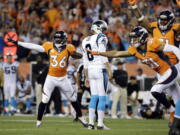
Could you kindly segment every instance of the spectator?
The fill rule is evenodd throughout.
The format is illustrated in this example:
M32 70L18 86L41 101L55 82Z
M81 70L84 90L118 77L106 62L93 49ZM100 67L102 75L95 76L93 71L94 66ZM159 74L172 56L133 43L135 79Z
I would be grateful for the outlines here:
M31 114L32 112L32 107L31 109L33 98L33 94L32 85L30 81L25 79L23 76L20 76L19 81L17 83L18 95L17 100L18 104L23 103L25 106L25 112L22 108L21 112L28 114Z
M135 71L137 71L137 76L136 77L139 82L140 86L140 90L144 91L145 89L145 85L144 87L146 75L143 73L143 69L141 68L139 68Z
M127 72L124 70L123 69L123 64L125 63L121 62L118 62L117 65L117 71L116 69L113 73L113 78L115 81L115 85L116 85L118 89L113 93L113 97L112 112L112 118L117 118L116 112L117 110L117 105L120 97L121 111L121 118L125 118L127 119L131 118L127 115L127 90L128 76Z
M136 76L131 76L129 82L127 86L128 98L128 100L132 107L133 113L133 117L139 119L140 117L138 115L138 109L139 105L138 102L139 90L139 86L137 81L135 77ZM133 95L135 91L135 98Z

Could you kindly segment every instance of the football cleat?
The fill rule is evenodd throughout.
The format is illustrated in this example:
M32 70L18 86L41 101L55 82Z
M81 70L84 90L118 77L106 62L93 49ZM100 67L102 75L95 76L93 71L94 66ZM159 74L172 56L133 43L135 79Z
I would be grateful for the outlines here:
M90 124L88 124L88 129L90 130L94 130L95 129L94 125Z
M78 119L81 124L85 127L88 127L88 124L86 120L84 119L86 118L80 117Z
M42 121L37 120L36 125L37 129L38 128L42 125Z
M97 129L100 130L110 130L110 128L109 128L104 125L102 126L97 126Z

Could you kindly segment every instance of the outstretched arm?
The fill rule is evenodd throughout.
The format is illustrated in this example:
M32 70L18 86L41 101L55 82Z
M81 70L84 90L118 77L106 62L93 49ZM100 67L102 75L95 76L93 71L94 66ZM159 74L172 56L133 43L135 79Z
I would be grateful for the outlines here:
M71 57L77 59L81 59L82 58L82 54L75 51L72 55L71 53Z
M138 7L137 2L136 4L136 0L128 0L129 6L130 4L132 11L133 9L133 12L138 20L139 23L144 27L151 33L152 33L152 30L148 22L148 21L141 12L139 8Z
M22 42L18 41L18 45L19 45L25 48L38 51L39 52L45 52L45 49L40 45L35 44L31 43Z
M39 52L45 52L45 49L40 45L35 44L31 43L29 43L18 41L13 40L10 38L9 37L8 41L14 43L14 44L19 45L25 48L38 51Z
M126 57L131 56L131 53L130 55L128 51L108 51L106 52L89 52L93 55L99 55L109 57ZM88 51L89 51L89 50L88 49Z

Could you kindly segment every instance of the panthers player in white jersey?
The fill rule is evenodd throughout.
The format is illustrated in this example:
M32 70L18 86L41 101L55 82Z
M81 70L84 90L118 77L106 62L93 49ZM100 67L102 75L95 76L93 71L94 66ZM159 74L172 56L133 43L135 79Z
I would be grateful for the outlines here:
M90 85L91 95L91 99L89 105L89 129L94 129L94 121L96 105L97 105L98 116L98 120L97 129L110 129L105 126L103 122L104 116L105 107L106 99L106 93L108 78L108 74L110 79L112 77L112 73L109 64L108 60L106 57L98 56L94 56L90 54L86 51L86 49L103 52L105 52L108 41L108 40L105 34L102 33L106 30L107 30L107 25L105 21L101 20L98 20L93 23L91 27L91 32L92 30L93 34L94 35L86 37L82 42L82 47L84 51L83 54L83 62L85 70L85 75L87 80L88 78Z
M8 114L9 112L9 107L8 109L9 103L10 100L11 108L11 113L14 113L16 110L16 101L15 97L16 91L17 75L19 64L17 61L12 62L12 56L11 54L7 54L7 62L4 62L2 67L4 74L4 86L3 84L4 90L4 96L5 100L4 101L5 113Z

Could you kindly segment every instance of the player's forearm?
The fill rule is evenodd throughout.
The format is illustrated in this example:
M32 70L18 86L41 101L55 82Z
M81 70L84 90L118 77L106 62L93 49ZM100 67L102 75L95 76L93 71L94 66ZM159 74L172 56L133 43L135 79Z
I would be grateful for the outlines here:
M44 48L40 45L35 44L31 43L29 43L18 41L18 45L19 45L28 49L35 50L39 52L45 52Z
M80 88L80 75L81 74L77 73L76 80L78 88Z
M109 57L125 57L132 56L127 52L129 51L109 51L105 52L99 52L99 55Z
M106 69L108 73L109 79L112 79L112 72L109 62L107 62L106 64L105 62Z
M75 52L75 53L70 56L76 59L81 59L82 58L82 54L80 53Z
M131 6L134 14L135 14L136 17L139 23L150 32L152 32L152 31L147 20L143 14L141 12L137 5L133 5L135 6Z

